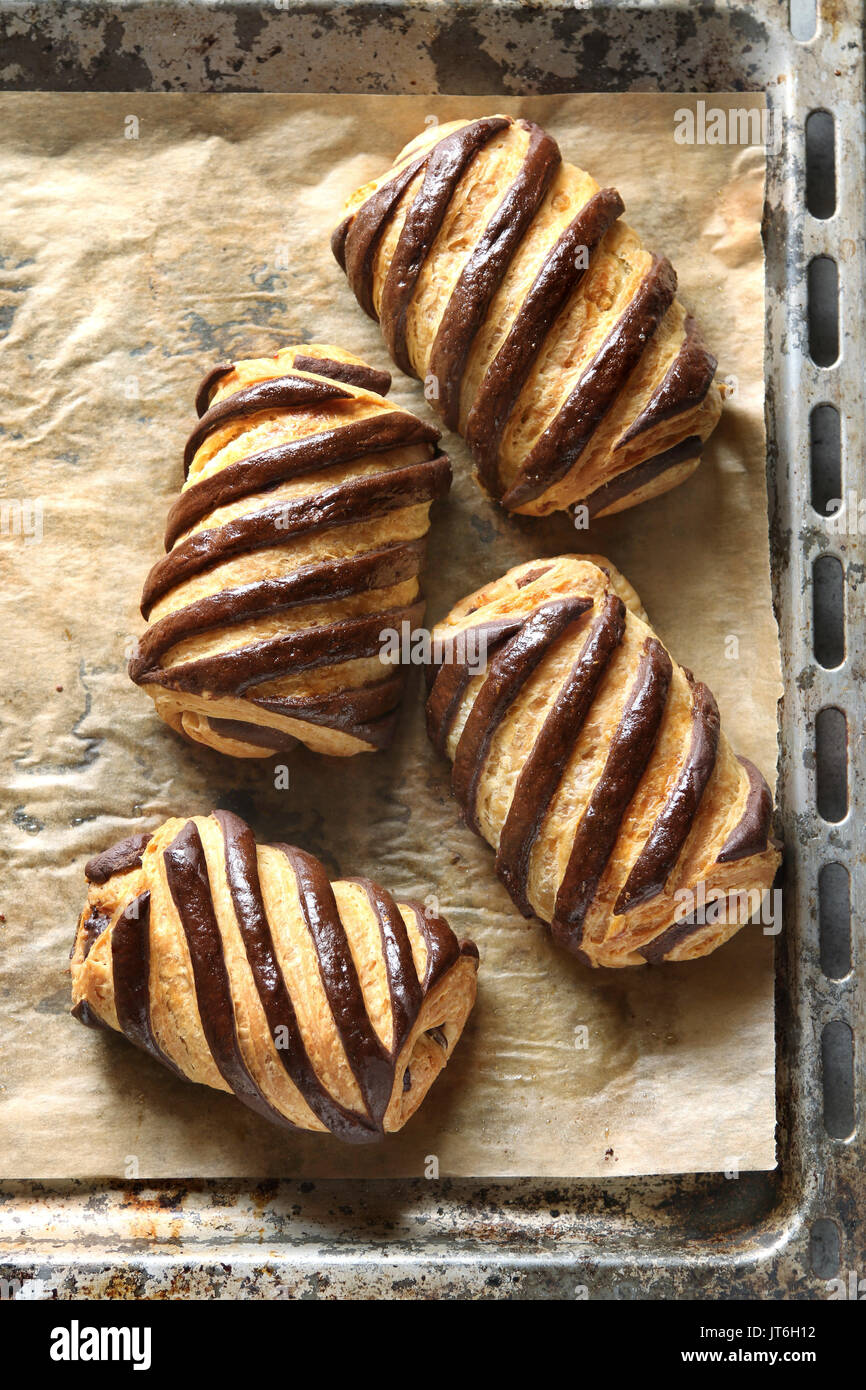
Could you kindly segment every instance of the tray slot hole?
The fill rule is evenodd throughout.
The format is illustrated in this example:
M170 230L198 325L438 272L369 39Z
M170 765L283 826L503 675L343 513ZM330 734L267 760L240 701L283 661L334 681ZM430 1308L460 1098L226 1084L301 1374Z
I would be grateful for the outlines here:
M814 560L812 589L813 605L813 648L816 659L824 669L833 669L839 667L845 659L845 629L844 572L840 559L831 555L823 555Z
M821 1042L824 1103L824 1125L828 1136L838 1139L848 1139L854 1134L855 1126L853 1052L853 1033L848 1023L838 1019L830 1022L823 1029Z
M818 881L820 960L823 973L829 979L840 980L849 974L852 968L851 951L851 927L850 876L845 866L837 862L831 862L821 868Z
M832 258L822 255L813 258L809 265L807 274L809 349L812 360L818 367L829 367L837 361L839 353L838 266Z
M810 417L811 502L815 511L824 516L833 515L842 504L841 430L839 410L829 403L821 403L813 408Z
M806 42L814 37L817 27L817 0L789 0L789 19L791 31L795 39L801 42Z
M816 720L816 798L819 815L827 822L838 823L846 817L848 805L847 745L847 722L844 713L836 707L826 707L818 712Z
M839 1230L835 1222L827 1218L817 1218L810 1227L809 1258L811 1270L817 1278L828 1280L835 1276L841 1264L841 1246Z
M834 215L836 208L836 179L834 122L832 114L825 110L814 110L807 116L805 127L806 176L806 202L809 213L817 219L825 220Z

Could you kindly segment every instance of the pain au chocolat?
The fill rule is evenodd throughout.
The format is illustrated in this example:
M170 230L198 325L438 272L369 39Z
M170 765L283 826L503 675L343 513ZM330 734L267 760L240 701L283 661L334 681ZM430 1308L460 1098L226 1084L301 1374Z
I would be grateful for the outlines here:
M388 172L351 195L331 246L362 308L377 321L399 369L424 381L425 393L449 429L462 433L474 455L481 485L511 511L539 515L581 504L596 516L633 506L682 482L698 465L703 444L719 419L722 398L714 380L716 361L706 348L697 324L676 299L677 277L669 261L647 251L636 234L620 218L625 206L614 188L602 188L586 173L563 160L555 140L530 121L499 115L428 128L403 149Z
M285 844L257 845L248 825L230 812L167 821L151 835L133 836L88 862L89 901L80 918L71 957L73 1013L84 1025L116 1029L178 1076L231 1093L256 1112L288 1129L328 1132L347 1142L368 1142L400 1129L416 1110L452 1053L475 1000L478 953L471 941L459 944L446 921L413 901L397 903L384 889L361 877L331 882L321 862L305 851Z
M386 746L392 737L404 674L380 660L381 631L420 623L424 609L419 582L431 503L450 487L450 462L437 448L438 431L383 398L391 379L334 346L303 345L263 358L221 364L202 381L196 403L199 420L185 448L186 482L168 517L164 556L152 568L143 587L142 612L149 625L130 664L130 676L150 694L162 719L190 739L237 757L266 757L300 742L320 753L350 755Z
M427 715L433 745L452 760L452 786L468 824L496 850L496 870L521 912L549 924L555 940L589 966L620 966L697 958L717 948L762 907L763 893L771 888L780 857L771 837L772 800L764 778L747 759L735 756L720 729L718 707L709 689L673 660L651 629L633 589L605 559L565 556L521 565L458 604L435 630Z

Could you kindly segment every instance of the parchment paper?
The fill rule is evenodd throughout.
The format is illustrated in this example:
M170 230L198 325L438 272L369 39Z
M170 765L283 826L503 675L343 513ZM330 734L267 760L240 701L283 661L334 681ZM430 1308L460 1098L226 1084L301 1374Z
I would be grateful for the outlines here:
M507 517L481 496L459 439L446 439L457 477L450 499L436 507L426 576L431 624L461 595L524 559L576 549L607 553L634 583L660 635L715 691L732 744L774 778L779 662L769 583L762 403L763 275L760 239L764 152L754 147L675 144L673 111L695 98L651 95L530 98L1 95L2 151L3 521L0 629L4 650L2 750L6 779L0 1147L3 1176L405 1176L433 1172L461 1175L600 1175L761 1168L774 1166L772 939L755 926L700 963L592 973L552 947L539 925L525 925L494 875L492 852L462 825L449 791L449 767L432 754L423 732L420 672L414 672L394 750L349 760L292 755L289 790L275 790L273 762L236 763L176 738L125 675L143 577L160 552L165 512L181 481L181 445L193 422L192 391L206 367L228 356L258 355L298 339L340 343L379 367L389 365L376 327L361 314L330 254L327 239L346 194L382 169L425 121L504 110L530 116L554 132L566 156L622 191L629 221L678 267L682 300L696 312L735 392L695 478L661 499L577 533L563 516L545 522ZM480 1000L453 1061L405 1132L372 1149L346 1149L330 1138L284 1136L227 1096L178 1082L122 1039L87 1032L68 1016L67 950L84 896L83 860L131 831L220 805L236 810L260 836L294 841L322 857L332 873L365 872L397 894L436 895L457 932L481 946ZM421 387L395 372L394 399L426 416ZM712 103L752 106L761 100L739 94Z

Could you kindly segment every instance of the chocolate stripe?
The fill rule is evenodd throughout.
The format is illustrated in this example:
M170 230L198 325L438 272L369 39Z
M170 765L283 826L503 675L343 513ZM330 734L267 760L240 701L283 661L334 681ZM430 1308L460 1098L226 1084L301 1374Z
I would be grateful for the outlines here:
M288 733L265 725L239 719L230 719L207 716L206 723L215 734L262 748L275 753L279 751L290 751L298 746L298 738Z
M423 988L425 995L429 994L462 954L472 954L478 960L478 952L473 942L458 943L451 929L445 921L435 913L429 912L421 903L410 899L404 904L414 912L419 930L424 939L427 950Z
M216 365L204 376L198 387L195 398L196 415L200 418L206 413L210 403L210 397L216 385L225 375L234 370L235 363L229 362Z
M712 384L718 361L708 350L699 327L693 317L688 316L684 323L685 336L679 352L659 385L638 417L617 443L616 449L620 449L636 437L666 420L699 406L705 398Z
M188 821L163 853L168 884L186 940L192 965L198 1012L206 1041L217 1069L235 1096L250 1108L270 1120L290 1129L296 1129L265 1097L253 1079L244 1060L238 1040L230 980L228 975L220 932L215 913L204 851L198 829L193 821Z
M624 210L624 205L616 189L602 189L592 196L566 228L546 256L515 318L509 333L486 372L466 423L465 438L477 462L480 480L490 494L499 497L501 491L498 464L498 452L506 423L552 324L585 276L589 261L606 233Z
M705 684L697 683L692 686L691 736L687 755L680 773L633 866L614 906L614 915L620 915L662 893L693 824L704 792L715 765L720 731L720 716L714 697Z
M596 783L576 830L567 866L557 894L551 931L555 939L573 952L581 947L584 920L606 866L615 846L623 816L643 774L652 752L664 714L672 673L672 664L663 646L654 638L647 637L634 683L617 728L611 740L604 768Z
M373 300L373 270L376 253L388 220L415 177L425 165L428 156L426 152L407 165L393 178L376 190L354 214L343 222L332 238L332 250L347 275L349 284L364 312L373 320L377 318Z
M369 1018L353 958L331 885L322 865L310 855L292 846L282 844L275 847L285 855L295 874L302 912L317 954L320 975L330 1009L348 1061L360 1089L370 1119L380 1133L394 1082L394 1064L382 1045Z
M100 884L105 882L117 873L140 867L143 853L151 838L151 834L146 832L127 837L87 861L84 871L88 882Z
M668 260L653 257L652 264L626 307L571 391L555 417L536 442L502 501L506 507L513 508L537 498L567 474L578 460L604 417L614 404L673 300L676 292L676 275Z
M150 1018L150 892L146 891L131 901L120 915L111 932L111 951L114 1000L120 1029L127 1038L183 1080L189 1079L156 1042Z
M645 946L639 949L638 953L650 964L660 964L673 949L695 933L705 928L706 924L697 922L692 918L688 918L683 921L675 923L663 931Z
M246 955L272 1039L281 1038L277 1051L285 1071L315 1116L333 1133L345 1141L363 1142L379 1137L366 1119L351 1112L334 1100L319 1078L306 1051L297 1017L277 957L271 929L261 891L255 840L249 828L241 819L229 812L218 810L213 814L224 836L226 873L236 919L244 944Z
M749 778L749 790L741 818L729 835L716 861L721 864L733 862L767 851L773 810L772 798L767 784L761 773L750 760L738 755L738 760L746 770Z
M214 405L209 407L187 440L184 451L184 470L186 474L197 451L204 441L214 430L257 413L351 398L351 393L334 384L323 381L313 381L301 376L286 375L265 380L235 392Z
M304 566L288 576L263 579L239 588L220 591L170 613L150 626L139 641L137 650L129 664L129 677L139 685L147 680L163 655L179 642L214 629L285 611L297 605L315 602L333 602L377 589L392 587L418 575L426 542L422 539L414 542L392 544L380 550Z
M617 595L609 594L602 603L599 614L590 626L585 643L547 715L518 777L507 816L501 831L495 869L515 903L526 918L534 915L527 893L531 853L542 824L613 653L621 642L625 629L625 605Z
M482 664L496 648L520 629L525 619L524 614L513 618L499 619L461 630L443 646L442 660L432 674L428 669L428 681L430 688L426 709L428 735L439 753L444 754L450 730L465 689L473 675L481 674L480 669L473 672L470 668L480 657ZM464 655L462 659L458 659L461 641ZM473 660L469 660L470 650Z
M410 941L404 920L396 903L390 894L365 877L346 880L356 883L364 888L378 921L388 982L393 1022L392 1057L396 1060L412 1030L422 1007L424 992L416 972Z
M346 423L336 428L286 442L240 460L184 489L169 511L165 537L165 547L168 551L181 534L216 508L307 474L346 464L369 454L416 444L437 442L440 432L405 412L393 411Z
M446 212L457 187L474 156L494 136L509 126L507 118L491 117L473 122L451 133L435 145L427 156L423 182L408 211L389 265L382 292L380 319L384 338L393 359L401 369L409 375L415 374L407 349L406 334L407 315L421 269L442 225Z
M240 553L289 543L301 535L314 534L334 527L370 520L394 510L434 499L447 491L451 477L449 461L443 454L431 460L369 476L357 477L311 496L295 498L233 520L218 528L196 532L155 564L146 579L142 599L142 611L146 617L155 602L182 581Z
M574 507L585 506L590 516L596 516L615 502L639 490L665 472L685 462L699 459L704 443L699 435L693 435L667 450L615 476L607 483L597 489Z
M427 372L438 383L438 411L449 428L456 430L459 422L461 385L472 344L517 249L545 196L561 157L557 143L536 125L518 120L517 125L529 132L529 145L520 171L491 217L462 270L445 307L432 347Z
M392 382L391 374L370 367L365 364L351 363L325 357L311 357L296 355L293 362L294 370L314 373L364 389L383 396L387 395Z
M327 696L254 698L250 701L260 707L282 715L343 732L379 748L389 747L396 725L399 703L406 679L402 670L398 675L350 689L337 691Z
M418 603L325 625L292 631L261 642L151 672L148 681L168 689L213 695L240 695L250 686L300 671L379 655L382 646L381 631L387 627L399 628L402 621L414 624L423 618L424 602Z
M518 631L489 663L487 676L476 696L457 745L452 768L452 787L470 828L480 833L476 802L477 789L491 743L504 715L548 653L550 648L592 605L591 599L575 597L545 604L529 616Z

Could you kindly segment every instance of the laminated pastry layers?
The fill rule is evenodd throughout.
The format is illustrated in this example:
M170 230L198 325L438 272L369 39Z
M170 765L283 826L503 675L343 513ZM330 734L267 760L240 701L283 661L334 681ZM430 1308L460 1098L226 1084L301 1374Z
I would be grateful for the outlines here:
M438 431L383 398L391 379L335 347L304 344L265 358L220 365L204 378L195 401L199 420L185 448L186 482L168 517L164 557L153 566L144 585L141 610L149 625L130 664L130 676L150 694L162 719L186 737L233 756L261 758L303 742L315 751L342 756L386 747L392 737L404 674L381 661L382 632L421 623L424 610L419 581L431 502L448 492L451 465L437 447Z
M763 894L772 886L781 855L771 837L772 801L767 784L752 763L734 754L720 726L718 707L709 689L674 661L650 628L635 592L607 561L568 556L525 563L461 602L435 630L427 712L429 734L436 748L452 760L452 786L468 824L495 849L497 872L522 913L549 923L554 939L589 966L620 966L695 958L713 951L763 908Z
M178 1076L231 1093L260 1115L290 1130L327 1132L347 1142L364 1143L400 1129L417 1109L454 1048L475 1000L478 954L472 942L459 943L447 923L415 901L397 903L384 889L362 877L330 882L322 863L305 851L285 844L257 845L247 824L229 812L217 811L210 816L168 820L152 835L132 836L88 862L89 900L80 918L71 956L73 1013L84 1025L116 1029Z
M651 254L620 217L625 207L618 193L562 159L555 140L527 120L498 116L431 127L404 148L389 171L351 196L331 245L362 308L379 323L395 364L425 382L425 394L448 427L462 434L473 452L481 485L511 511L540 515L581 504L592 515L609 514L634 505L683 482L698 465L703 444L719 419L722 398L714 381L716 364L695 321L675 298L678 279L668 259Z

